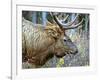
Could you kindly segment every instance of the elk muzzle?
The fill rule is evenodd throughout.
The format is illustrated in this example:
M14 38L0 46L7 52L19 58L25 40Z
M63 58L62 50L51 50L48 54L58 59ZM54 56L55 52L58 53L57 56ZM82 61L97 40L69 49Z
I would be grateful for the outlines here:
M70 38L66 35L66 37L64 39L64 43L67 55L68 54L74 54L74 56L77 52L78 54L78 49L76 45L72 42Z

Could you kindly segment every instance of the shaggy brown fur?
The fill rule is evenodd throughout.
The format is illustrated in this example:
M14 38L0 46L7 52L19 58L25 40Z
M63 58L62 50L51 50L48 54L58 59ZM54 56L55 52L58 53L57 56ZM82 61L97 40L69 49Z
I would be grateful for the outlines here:
M23 17L22 24L22 58L23 62L27 61L33 65L34 67L38 67L44 64L45 64L46 61L54 55L54 54L62 57L63 55L64 57L66 50L67 52L72 50L69 46L65 46L63 39L65 36L64 31L60 29L58 25L54 26L55 25L48 26L47 25L45 29L44 29L38 26L39 27L34 27L33 23L29 22L31 21L25 20Z

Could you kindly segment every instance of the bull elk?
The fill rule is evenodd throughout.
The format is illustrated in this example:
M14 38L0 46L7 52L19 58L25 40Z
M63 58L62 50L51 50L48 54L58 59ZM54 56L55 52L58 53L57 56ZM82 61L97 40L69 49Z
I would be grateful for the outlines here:
M48 25L44 28L39 27L41 26L34 27L34 24L31 22L23 18L22 21L22 61L25 62L25 61L32 64L34 68L42 66L46 61L54 55L56 55L58 57L62 57L66 55L67 54L76 54L78 51L77 47L74 44L71 40L65 33L66 30L71 29L77 28L78 26L82 24L83 20L83 19L77 24L73 25L73 24L77 18L78 16L77 14L75 18L73 21L66 23L62 23L57 16L57 14L55 13L51 13L51 17L52 15L54 22L55 20L55 25Z

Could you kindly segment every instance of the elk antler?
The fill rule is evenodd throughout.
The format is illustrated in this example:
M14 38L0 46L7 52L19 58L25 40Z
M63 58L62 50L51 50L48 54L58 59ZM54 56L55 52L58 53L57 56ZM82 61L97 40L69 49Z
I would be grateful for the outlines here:
M79 15L79 14L76 15L73 21L71 21L67 23L62 23L62 21L65 22L68 18L68 16L66 16L63 20L59 20L58 16L57 18L57 13L53 13L52 11L52 16L57 24L58 24L61 29L66 29L64 30L72 29L76 28L82 24L83 20L83 19L78 23L74 25L75 22Z

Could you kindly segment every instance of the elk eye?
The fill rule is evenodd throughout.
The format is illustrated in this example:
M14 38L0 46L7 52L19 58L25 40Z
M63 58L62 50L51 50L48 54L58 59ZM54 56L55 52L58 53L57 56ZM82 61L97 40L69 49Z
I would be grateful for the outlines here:
M65 42L68 40L64 39L64 43Z
M64 42L68 41L67 40L66 37L63 38Z

